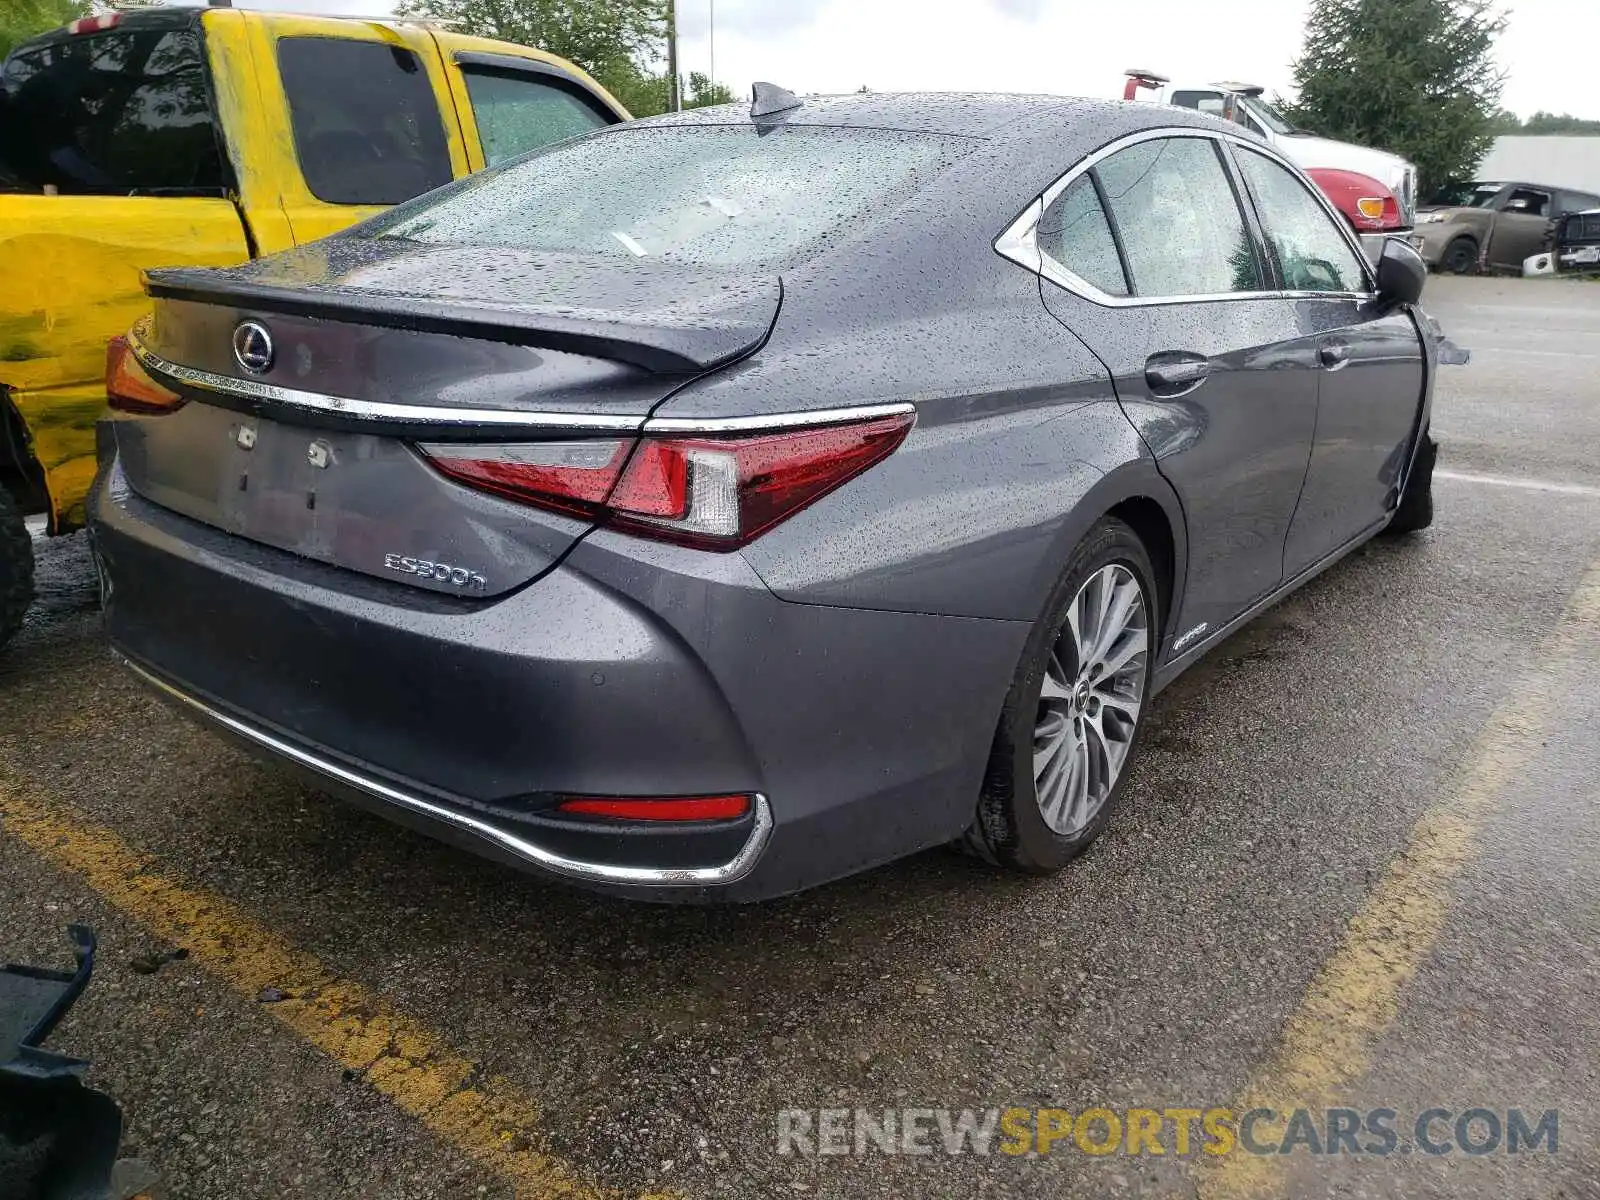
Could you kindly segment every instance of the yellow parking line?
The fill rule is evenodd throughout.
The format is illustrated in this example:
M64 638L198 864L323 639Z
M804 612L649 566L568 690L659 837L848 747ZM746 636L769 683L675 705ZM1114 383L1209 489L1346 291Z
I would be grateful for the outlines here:
M1280 1114L1279 1128L1294 1109L1321 1109L1339 1102L1339 1092L1367 1072L1371 1047L1395 1019L1400 992L1430 952L1445 922L1453 880L1475 853L1479 823L1493 800L1539 753L1553 710L1553 682L1559 671L1600 636L1600 563L1590 568L1530 668L1477 734L1453 783L1418 819L1407 846L1390 864L1360 910L1351 918L1341 945L1325 963L1285 1027L1277 1054L1249 1082L1237 1111L1268 1107ZM1240 1200L1285 1195L1283 1168L1277 1158L1236 1152L1201 1168L1198 1191L1203 1200ZM1270 1124L1262 1122L1260 1137L1269 1141Z
M105 900L161 937L187 949L194 960L252 1002L267 988L280 989L288 998L262 1007L296 1034L368 1082L432 1132L511 1183L521 1200L610 1200L618 1194L589 1182L573 1164L538 1150L540 1114L536 1103L503 1078L479 1079L473 1063L451 1050L435 1032L395 1009L385 997L340 976L221 897L172 880L113 833L64 808L10 786L0 778L0 828L53 865L76 874Z

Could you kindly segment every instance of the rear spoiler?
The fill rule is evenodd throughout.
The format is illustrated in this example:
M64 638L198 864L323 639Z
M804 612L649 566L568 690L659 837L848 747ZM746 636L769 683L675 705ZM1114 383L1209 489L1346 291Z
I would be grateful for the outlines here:
M588 309L580 316L528 306L477 304L356 288L324 287L287 287L240 278L225 271L181 268L145 272L144 290L153 298L226 305L255 312L281 313L345 323L453 335L603 358L661 374L697 374L731 362L758 346L770 331L776 302L781 304L781 279L774 277L747 285L752 304L731 304L725 312L695 321L649 323L620 313Z

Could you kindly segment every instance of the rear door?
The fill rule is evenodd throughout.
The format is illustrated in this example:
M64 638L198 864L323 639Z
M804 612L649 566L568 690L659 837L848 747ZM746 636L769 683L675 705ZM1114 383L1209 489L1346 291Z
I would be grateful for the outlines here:
M1316 356L1317 422L1311 458L1284 554L1284 575L1291 578L1379 523L1394 508L1422 400L1425 368L1421 339L1410 311L1377 305L1367 264L1323 199L1280 162L1237 143L1233 152L1256 208L1274 266L1293 302L1284 304L1305 334L1296 349Z
M1490 265L1520 268L1525 259L1538 253L1543 249L1554 213L1554 199L1549 191L1516 185L1503 199L1493 221L1487 258Z
M1218 138L1195 130L1141 135L1101 158L1050 200L1038 227L1046 305L1101 358L1115 381L1120 401L1183 502L1189 537L1189 574L1182 611L1173 625L1177 649L1220 627L1276 587L1282 577L1283 547L1309 456L1315 421L1316 366L1292 306L1276 296L1263 251Z
M297 245L316 240L468 173L470 164L445 69L433 39L421 28L326 18L247 14L252 21L252 50L261 84L261 125L270 142L278 198Z

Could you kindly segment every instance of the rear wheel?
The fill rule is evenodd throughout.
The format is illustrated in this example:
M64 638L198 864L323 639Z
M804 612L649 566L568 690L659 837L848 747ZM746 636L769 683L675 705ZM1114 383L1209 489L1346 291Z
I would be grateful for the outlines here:
M1137 745L1141 716L1148 696L1159 623L1151 565L1143 544L1127 525L1109 517L1094 528L1075 551L1042 620L1031 636L1001 716L975 820L966 838L966 847L992 862L1026 873L1047 874L1060 869L1087 848L1108 822L1122 789L1125 767Z
M1476 271L1478 262L1478 246L1472 238L1463 235L1457 237L1450 242L1440 260L1441 269L1449 273L1466 274Z
M4 647L20 627L23 617L33 598L34 567L31 541L21 511L9 493L0 487L0 648Z

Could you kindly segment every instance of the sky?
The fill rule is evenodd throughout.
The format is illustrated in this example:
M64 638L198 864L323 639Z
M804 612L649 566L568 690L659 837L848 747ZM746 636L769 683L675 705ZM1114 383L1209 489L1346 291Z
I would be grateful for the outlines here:
M1290 95L1290 64L1299 51L1309 0L1051 0L678 0L682 72L712 69L713 41L708 35L714 10L715 77L743 95L757 78L800 92L939 90L1019 91L1119 97L1125 69L1135 67L1156 71L1183 83L1225 79L1262 84L1271 93ZM1540 109L1600 119L1600 106L1585 72L1555 66L1558 50L1570 40L1572 16L1594 0L1510 0L1511 22L1499 44L1497 57L1509 73L1502 104L1525 118ZM388 13L393 0L235 0L237 6L354 14Z

